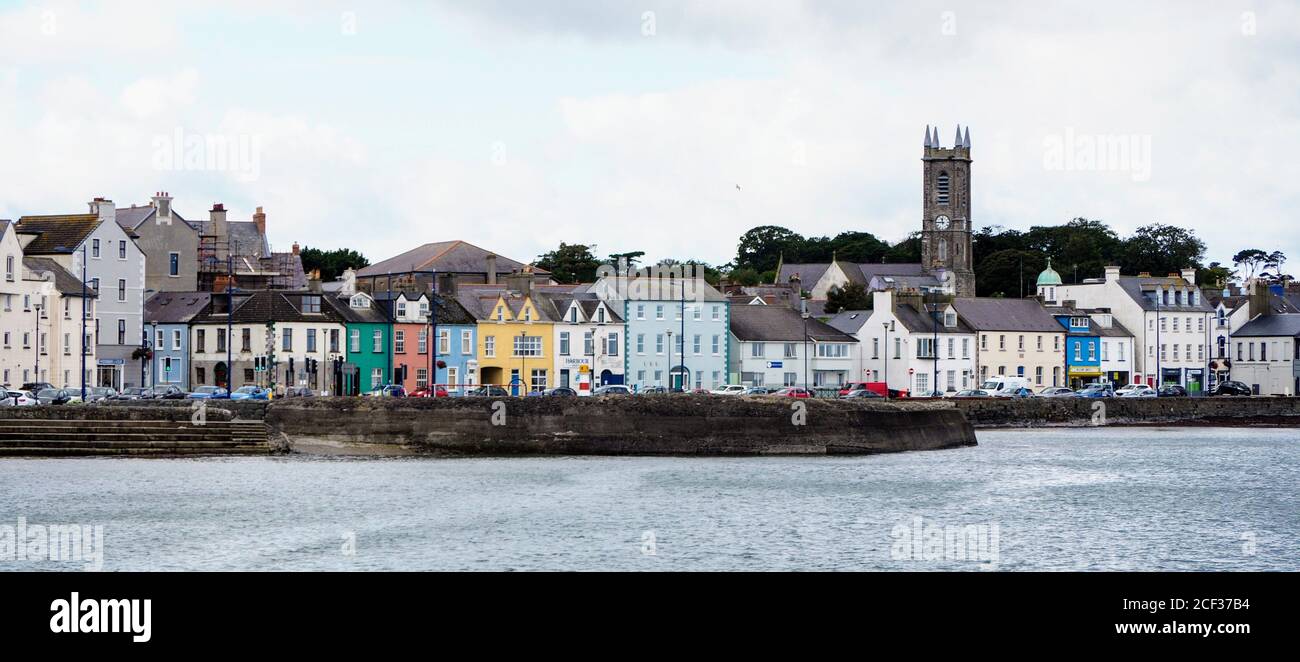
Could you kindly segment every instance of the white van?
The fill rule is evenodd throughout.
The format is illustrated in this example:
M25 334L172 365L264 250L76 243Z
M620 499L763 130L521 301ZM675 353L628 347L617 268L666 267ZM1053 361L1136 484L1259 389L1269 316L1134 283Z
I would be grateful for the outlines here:
M979 388L986 392L991 396L996 397L1012 397L1015 393L1021 389L1030 389L1032 388L1028 379L1023 377L1015 376L995 375L988 378Z

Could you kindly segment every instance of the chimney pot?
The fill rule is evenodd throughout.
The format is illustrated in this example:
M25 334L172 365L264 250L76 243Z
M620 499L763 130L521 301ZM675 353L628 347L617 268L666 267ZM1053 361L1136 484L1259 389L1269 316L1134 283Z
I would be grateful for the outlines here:
M300 247L298 243L294 242L291 249L293 255L300 255Z

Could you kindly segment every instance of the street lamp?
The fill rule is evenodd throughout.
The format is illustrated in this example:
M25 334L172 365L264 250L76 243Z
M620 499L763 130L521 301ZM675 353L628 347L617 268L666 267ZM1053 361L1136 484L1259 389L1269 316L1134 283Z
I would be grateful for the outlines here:
M520 396L526 395L524 388L524 382L526 367L527 343L527 331L523 330L520 335L519 352L521 360L521 367L518 379L518 391Z
M40 326L41 312L43 308L42 304L38 302L34 306L36 314L35 337L35 381L42 381L39 364L40 360L41 345Z
M157 331L158 325L158 321L154 319L151 323L152 331L152 336L154 343L155 352L150 359L152 366L152 382L155 387L158 382L158 363L156 355L156 351L161 348L161 343L157 342L158 336ZM228 337L228 343L230 340Z
M884 331L884 369L885 399L889 400L890 392L888 376L889 346L889 333L893 330L894 325L892 320L882 324Z
M807 302L806 299L801 302L802 307L801 316L803 324L804 356L804 389L809 390L808 372L809 360L809 350L808 346L809 338L807 327L808 320L810 316L807 310Z
M669 381L669 391L672 391L673 376L675 368L673 364L673 331L668 329L667 334L668 345Z

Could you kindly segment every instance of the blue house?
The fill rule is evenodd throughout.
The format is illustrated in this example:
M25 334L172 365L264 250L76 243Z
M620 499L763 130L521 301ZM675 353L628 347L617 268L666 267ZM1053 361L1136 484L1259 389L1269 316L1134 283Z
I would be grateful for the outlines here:
M144 323L150 331L150 344L154 354L149 369L149 376L146 381L147 385L174 385L186 391L191 390L189 362L190 350L190 323L196 315L203 311L210 302L211 294L203 292L159 292L146 300Z
M1103 376L1101 342L1101 333L1093 327L1093 322L1088 313L1070 306L1053 306L1046 309L1067 330L1065 341L1066 385L1077 390L1088 384L1101 381Z
M479 383L477 353L477 321L455 297L434 294L433 304L437 325L436 333L437 341L436 356L442 367L436 367L435 383L444 385L451 395L462 395Z
M653 387L676 389L712 389L727 382L730 358L730 308L726 297L701 280L684 280L680 278L631 278L611 276L600 279L590 287L591 292L620 312L625 322L624 345L624 382L638 392Z

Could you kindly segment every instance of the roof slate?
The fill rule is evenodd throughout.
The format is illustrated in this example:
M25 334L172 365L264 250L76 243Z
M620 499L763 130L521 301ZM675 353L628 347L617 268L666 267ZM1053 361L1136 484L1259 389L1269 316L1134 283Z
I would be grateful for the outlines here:
M953 305L959 314L972 329L980 331L1066 332L1056 320L1036 299L975 298L959 298L954 300Z
M26 255L65 254L75 251L100 225L99 217L93 214L80 214L76 215L23 216L18 223L18 231L39 234L23 249Z
M1232 337L1300 337L1300 314L1283 314L1279 315L1261 315L1244 325L1234 333Z
M736 306L731 309L730 322L730 330L740 341L769 341L800 342L804 341L806 328L808 337L818 342L857 342L856 338L815 318L809 318L806 322L798 312L786 306Z
M83 290L87 293L87 298L96 298L99 294L87 283L83 285L83 281L78 278L54 260L50 258L30 256L24 256L23 261L23 266L26 270L35 274L48 272L53 274L53 280L55 289L66 296L81 297Z

